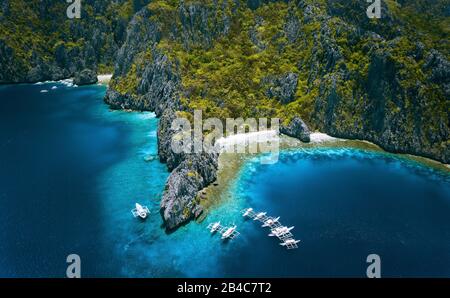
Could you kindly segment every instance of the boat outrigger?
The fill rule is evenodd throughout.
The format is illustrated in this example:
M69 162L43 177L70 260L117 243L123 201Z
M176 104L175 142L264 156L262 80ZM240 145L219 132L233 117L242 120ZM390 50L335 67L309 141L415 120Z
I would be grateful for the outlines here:
M280 243L281 246L285 246L288 249L293 249L298 247L297 243L301 242L300 241L300 240L291 239L290 237L290 239L286 239L284 242Z
M252 208L248 208L241 211L244 217L247 217L262 223L262 227L269 227L271 231L270 236L275 236L282 242L279 244L289 249L298 248L297 244L301 240L295 240L294 235L290 232L294 227L290 227L284 226L279 222L280 217L275 217L267 216L265 212L255 212Z
M136 203L135 206L135 208L131 211L134 217L139 217L142 219L146 219L148 215L150 212L147 206L143 206L138 203Z
M270 218L264 222L265 223L261 226L264 227L269 227L275 224L275 223L279 223L279 221L280 217L278 217L273 219L271 218Z
M215 223L210 227L210 232L213 233L217 231L220 226L220 221Z
M233 226L228 228L222 235L222 239L226 239L231 237L235 231L237 227L236 225Z
M261 212L257 214L256 215L254 218L254 220L258 220L264 217L265 217L266 213L267 212Z
M244 217L249 216L249 215L253 210L253 208L248 208L248 210L247 208L243 214Z
M283 236L290 233L290 232L294 227L295 226L290 227L282 226L283 227L279 227L272 229L270 234L268 235L271 236L281 237Z
M213 235L216 231L222 235L221 238L222 240L229 239L233 239L239 235L240 233L236 230L238 226L234 225L230 227L226 227L221 225L219 220L219 222L211 223L207 226L207 228Z

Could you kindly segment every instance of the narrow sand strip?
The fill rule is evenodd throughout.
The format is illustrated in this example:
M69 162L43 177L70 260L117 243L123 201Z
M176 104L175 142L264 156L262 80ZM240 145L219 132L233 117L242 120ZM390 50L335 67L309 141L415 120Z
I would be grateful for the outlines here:
M112 74L102 74L97 76L98 80L98 83L101 84L108 84L112 77Z
M276 130L267 130L263 131L245 133L242 133L229 136L220 138L216 142L220 147L222 151L228 148L232 147L236 145L247 145L252 143L271 142L279 142L279 136Z
M310 134L310 142L313 143L319 143L329 141L335 141L340 139L336 138L335 138L328 135L324 133L316 132Z

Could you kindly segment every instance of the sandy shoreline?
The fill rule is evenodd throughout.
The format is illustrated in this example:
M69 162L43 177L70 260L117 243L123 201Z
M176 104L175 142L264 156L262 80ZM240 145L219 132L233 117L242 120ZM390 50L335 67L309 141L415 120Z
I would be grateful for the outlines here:
M73 84L73 78L66 78L68 79L64 79L56 81L49 80L45 81L39 82L34 83L34 85L42 85L52 83L61 83L67 86L72 87L77 87L77 85ZM113 75L111 74L101 74L97 76L98 81L97 84L100 85L108 85Z
M101 74L97 76L98 82L98 84L105 84L105 85L109 84L110 81L112 77L112 74Z

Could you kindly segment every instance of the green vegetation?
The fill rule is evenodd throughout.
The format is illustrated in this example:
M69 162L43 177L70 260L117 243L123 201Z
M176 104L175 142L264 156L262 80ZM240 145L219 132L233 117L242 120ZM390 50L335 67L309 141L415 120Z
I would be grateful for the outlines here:
M230 7L222 12L232 18L230 32L224 36L220 36L209 46L200 43L192 44L187 49L182 38L173 38L170 33L175 30L182 31L182 24L178 13L179 1L153 1L149 6L153 14L151 20L158 23L164 37L157 47L180 65L184 95L181 101L190 109L202 109L206 117L218 117L224 119L228 117L248 117L252 116L279 117L286 121L294 116L299 115L310 122L316 99L319 95L320 77L312 81L308 79L313 55L322 56L324 49L316 42L320 37L322 24L318 21L308 23L301 28L301 39L293 43L288 42L284 29L288 16L296 17L302 22L303 16L301 11L293 9L289 12L289 4L280 1L266 4L255 10L242 5L234 16L229 12L236 7ZM339 84L338 95L343 98L353 97L354 90L360 88L361 83L367 80L370 61L368 47L373 46L373 39L359 39L356 44L349 45L349 31L342 30L343 24L339 18L334 17L327 23L332 32L330 37L336 40L338 48L344 59L328 73L344 69L351 74L350 79ZM268 97L263 82L265 77L281 75L290 72L297 73L299 77L295 99L287 105L282 105L275 99ZM425 77L420 68L420 64L412 60L408 55L413 45L407 37L402 37L394 49L392 59L399 67L403 86L407 87L416 80L424 81ZM258 47L251 39L252 31L263 48ZM210 25L216 23L222 16L215 15L213 19L208 20ZM212 6L212 1L200 1L205 7ZM325 2L320 2L316 7L324 8ZM201 3L194 1L185 1L186 6L192 3Z
M191 109L202 109L205 117L218 117L224 119L228 117L247 117L256 115L270 117L285 115L286 106L281 105L277 100L269 98L265 93L262 82L264 77L290 72L299 73L296 64L292 62L304 55L307 48L301 46L287 45L286 37L278 33L283 31L284 22L288 7L285 2L277 2L266 5L254 12L248 8L240 9L238 13L232 17L232 25L229 33L216 39L211 47L206 47L201 44L195 44L186 49L182 41L178 39L165 38L157 45L174 61L178 61L181 69L183 89L187 91L182 99L183 103ZM154 20L167 20L167 16L176 17L176 6L170 6L166 1L155 1L149 7L155 11ZM300 84L297 93L298 100L288 108L307 106L312 103L312 97L306 94L305 85ZM250 32L255 28L257 37L266 46L264 50L259 49L250 39ZM162 24L162 32L168 32L173 24L181 24L178 20L169 24ZM258 26L255 22L256 18L261 18L265 21ZM306 74L301 79L306 80Z
M98 1L94 8L94 1L82 1L82 19L67 19L66 10L69 4L64 1L51 1L47 3L39 0L11 0L4 3L5 10L0 17L0 42L4 42L14 53L12 58L15 65L19 65L25 73L30 69L38 64L38 60L47 63L56 61L56 50L63 47L72 59L79 57L85 60L93 59L94 63L88 66L95 68L101 73L112 72L114 63L115 53L111 51L113 46L121 43L123 38L118 31L124 31L127 23L135 13L135 0L105 1ZM104 36L93 35L96 30L103 30ZM94 47L95 53L89 53L89 47ZM122 28L117 24L122 24Z

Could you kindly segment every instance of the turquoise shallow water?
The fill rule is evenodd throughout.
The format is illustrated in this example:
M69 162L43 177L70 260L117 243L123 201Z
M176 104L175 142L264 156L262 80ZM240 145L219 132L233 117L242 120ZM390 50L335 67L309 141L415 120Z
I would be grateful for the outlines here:
M65 276L67 255L74 253L81 255L83 276L117 277L308 276L365 276L365 257L370 253L378 253L382 257L383 273L387 276L450 276L450 193L448 176L412 162L387 155L351 149L319 149L282 153L279 163L269 166L260 164L257 159L250 160L241 170L229 193L224 194L224 203L212 210L203 224L192 223L171 234L165 234L158 211L160 197L168 174L165 166L157 161L145 162L144 158L157 152L156 138L157 120L152 113L110 111L102 101L105 90L102 86L72 88L56 83L40 85L0 86L0 162L0 276L15 277ZM298 250L288 251L280 247L275 239L267 237L268 232L253 221L245 221L239 211L248 206L282 217L283 224L295 225L294 235L303 241ZM235 241L224 243L205 229L208 224L217 220L225 224L236 223L241 234ZM130 212L136 201L148 205L153 215L144 222L134 219Z

